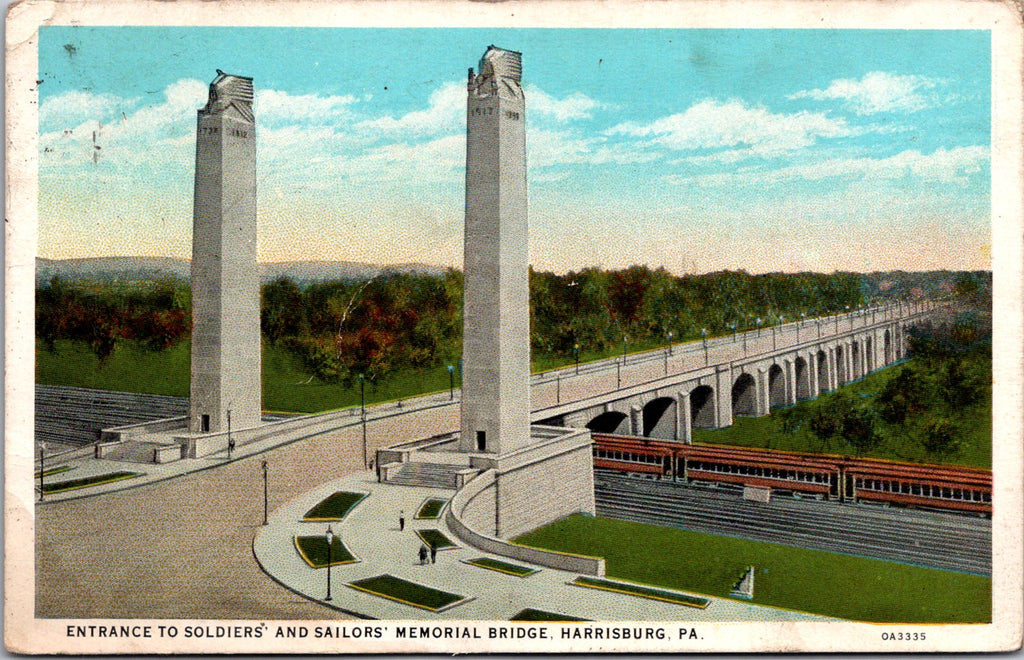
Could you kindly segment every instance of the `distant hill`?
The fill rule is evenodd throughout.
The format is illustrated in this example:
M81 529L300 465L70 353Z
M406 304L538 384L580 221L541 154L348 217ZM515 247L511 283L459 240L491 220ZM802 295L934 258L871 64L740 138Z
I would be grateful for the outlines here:
M190 275L190 260L168 257L97 257L62 260L36 258L36 283L40 284L57 276L70 280L125 280L188 279ZM292 261L260 264L260 278L265 284L281 277L287 277L298 283L335 280L354 280L370 278L383 270L394 272L436 275L445 271L440 267L417 263L386 266L344 261Z

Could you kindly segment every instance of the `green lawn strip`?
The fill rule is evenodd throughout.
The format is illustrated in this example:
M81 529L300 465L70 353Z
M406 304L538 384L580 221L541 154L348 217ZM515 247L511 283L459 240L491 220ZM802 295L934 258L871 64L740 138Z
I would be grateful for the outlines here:
M74 468L71 466L65 465L45 470L40 476L40 473L35 473L34 478L37 479L41 477L39 476L45 477L69 471Z
M881 622L925 623L983 623L991 621L991 578L822 551L700 533L666 527L578 515L567 518L515 539L521 545L605 557L607 577L719 597L728 597L737 577L748 565L757 568L753 603L854 620Z
M538 573L539 569L532 568L506 562L487 557L480 557L463 561L465 563L482 568L507 574L519 577L526 577Z
M509 621L546 622L585 622L591 620L566 616L541 610L530 608L526 608L511 617Z
M360 502L367 497L366 493L339 491L332 494L308 511L303 517L303 521L308 522L331 521L340 521Z
M347 584L351 588L415 607L435 612L439 612L469 601L469 598L436 589L401 579L387 574L358 580Z
M416 519L431 520L439 518L441 512L449 500L441 498L427 498L420 507L415 516Z
M570 585L620 593L630 595L703 609L707 607L710 601L708 599L632 583L581 576L576 578Z
M145 475L142 473L123 471L109 473L67 481L48 483L44 483L43 488L43 493L48 494L53 493L57 493L100 485L136 477Z
M298 536L294 537L295 548L306 563L313 568L322 568L327 566L328 562L327 542L325 536L321 535L314 536ZM330 565L334 566L354 563L359 561L346 547L339 537L335 536L331 545Z
M434 529L426 529L422 530L416 530L416 533L423 542L429 547L439 550L443 550L452 549L458 547L455 543L451 541L448 537L438 530Z

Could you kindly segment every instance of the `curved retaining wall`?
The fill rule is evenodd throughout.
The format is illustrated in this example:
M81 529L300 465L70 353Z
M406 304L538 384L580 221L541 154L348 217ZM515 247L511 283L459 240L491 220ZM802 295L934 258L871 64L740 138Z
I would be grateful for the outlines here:
M510 558L556 569L597 576L605 576L605 562L603 558L569 554L517 545L473 530L467 520L480 516L493 516L494 506L495 470L489 469L476 477L455 494L448 508L445 520L450 530L463 541L484 551Z

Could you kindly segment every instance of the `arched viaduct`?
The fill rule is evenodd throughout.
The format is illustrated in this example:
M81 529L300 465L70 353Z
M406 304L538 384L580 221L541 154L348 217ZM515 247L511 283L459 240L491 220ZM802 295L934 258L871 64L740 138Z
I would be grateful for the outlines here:
M538 411L535 417L545 424L588 428L592 431L691 442L693 428L714 429L731 426L736 416L760 417L769 414L775 408L814 398L902 359L905 353L905 329L934 312L934 307L922 306L909 313L897 308L884 310L882 314L859 312L826 320L802 321L801 328L782 330L778 339L772 335L772 346L759 350L739 352L740 338L720 338L715 357L706 365L640 384ZM730 354L723 342L737 346Z

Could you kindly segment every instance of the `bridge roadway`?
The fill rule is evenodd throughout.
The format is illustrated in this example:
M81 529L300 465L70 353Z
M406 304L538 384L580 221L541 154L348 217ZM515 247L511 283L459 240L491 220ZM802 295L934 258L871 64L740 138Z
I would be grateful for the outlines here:
M985 518L950 513L777 497L767 504L743 499L739 488L687 485L604 471L595 471L595 490L598 515L701 532L874 558L986 576L992 575L991 521Z

